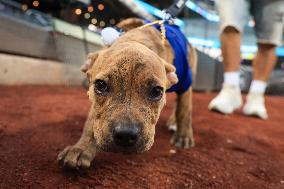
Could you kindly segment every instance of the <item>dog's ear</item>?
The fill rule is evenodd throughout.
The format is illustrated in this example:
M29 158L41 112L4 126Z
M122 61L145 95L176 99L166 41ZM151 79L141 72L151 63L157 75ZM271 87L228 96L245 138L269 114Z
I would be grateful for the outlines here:
M167 62L163 59L161 59L165 67L167 78L167 89L169 89L169 88L177 83L178 83L178 78L176 74L176 68L172 65Z
M83 65L81 67L81 71L85 73L91 68L98 57L99 56L99 52L95 52L93 53L89 53L87 57L87 59Z
M126 32L133 29L143 25L145 24L143 19L135 18L130 18L126 19L118 23L116 26Z

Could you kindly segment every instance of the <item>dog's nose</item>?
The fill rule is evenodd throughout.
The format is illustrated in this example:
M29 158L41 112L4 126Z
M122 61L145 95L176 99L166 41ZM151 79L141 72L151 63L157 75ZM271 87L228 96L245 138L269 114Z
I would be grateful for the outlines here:
M135 145L138 139L139 129L135 124L118 124L118 125L114 127L113 134L114 141L116 144L116 145L124 147L130 147Z

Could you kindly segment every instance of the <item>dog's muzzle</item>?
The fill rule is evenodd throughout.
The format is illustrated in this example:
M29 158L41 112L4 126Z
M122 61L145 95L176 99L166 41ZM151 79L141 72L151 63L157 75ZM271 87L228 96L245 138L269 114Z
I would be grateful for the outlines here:
M138 139L140 132L140 127L137 125L139 124L127 123L116 123L113 128L113 137L114 143L118 146L123 148L127 148L135 146L138 140Z

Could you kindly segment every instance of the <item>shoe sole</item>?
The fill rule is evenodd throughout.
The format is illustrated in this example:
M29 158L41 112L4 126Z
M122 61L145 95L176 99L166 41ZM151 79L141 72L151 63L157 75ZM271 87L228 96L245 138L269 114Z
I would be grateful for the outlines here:
M243 112L243 114L247 116L255 117L265 120L269 119L268 118L268 116L262 116L257 113L258 112L254 112L246 113L248 112Z
M226 115L231 114L236 110L240 108L241 108L242 104L242 103L241 101L238 105L234 105L234 108L233 106L232 111L226 111L220 110L223 108L219 108L216 104L215 106L213 105L209 105L208 108L209 110L221 113Z

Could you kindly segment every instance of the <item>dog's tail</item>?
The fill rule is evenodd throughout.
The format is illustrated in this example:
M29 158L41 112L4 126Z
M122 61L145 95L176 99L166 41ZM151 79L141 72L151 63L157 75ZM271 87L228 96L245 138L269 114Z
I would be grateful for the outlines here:
M143 25L145 24L143 20L138 18L129 18L127 19L126 19L118 23L116 26L121 29L125 31L128 31Z

